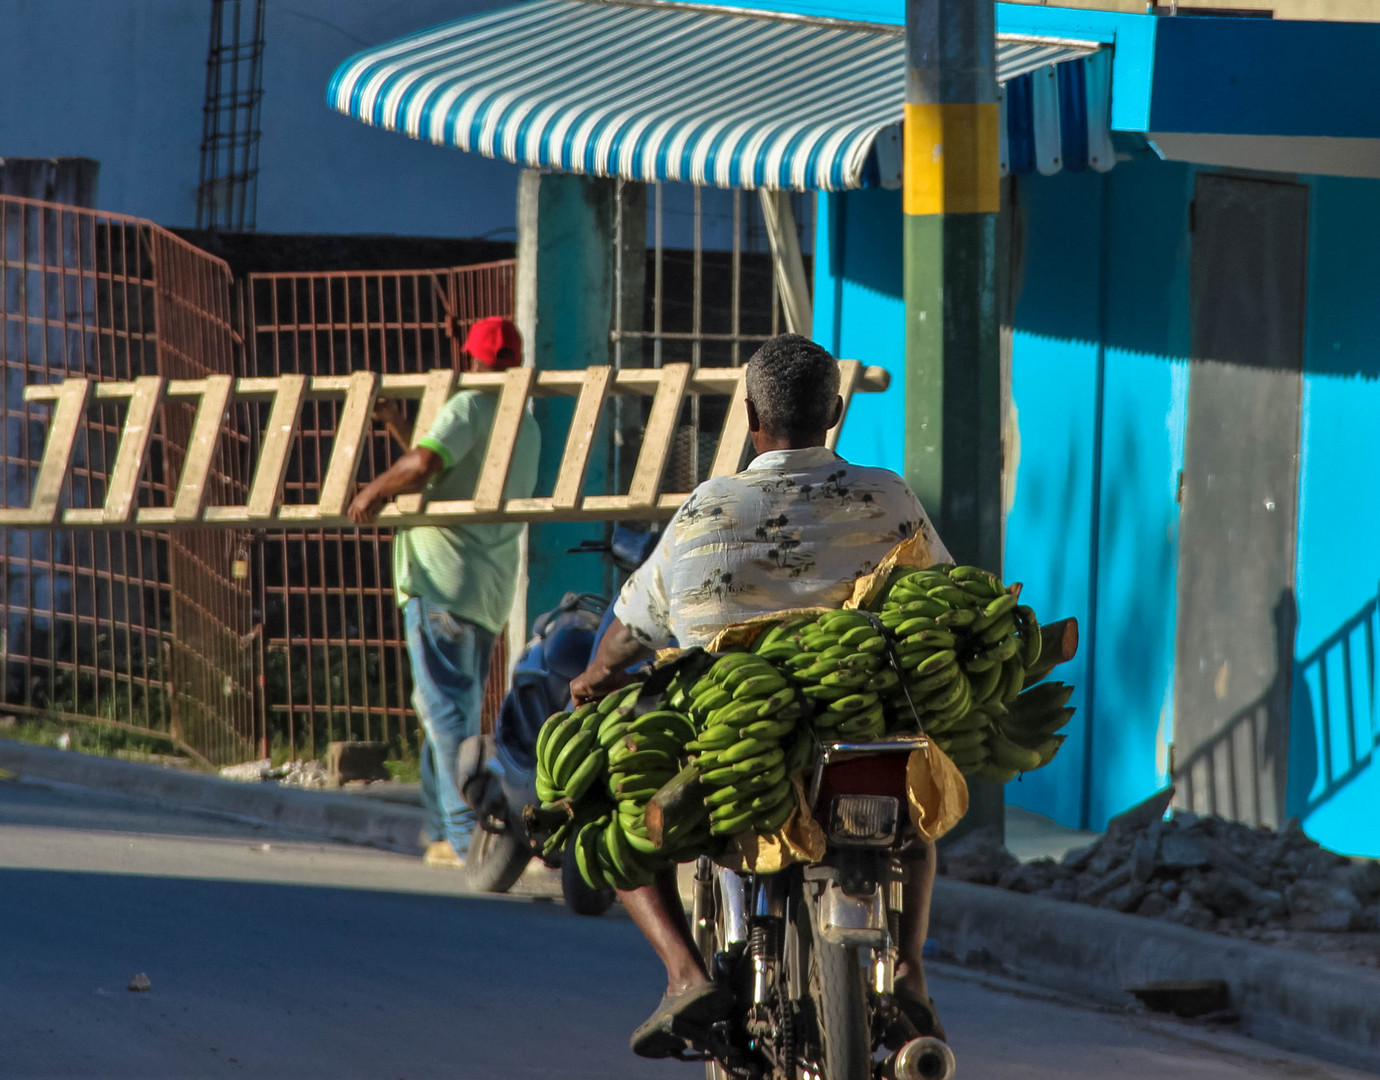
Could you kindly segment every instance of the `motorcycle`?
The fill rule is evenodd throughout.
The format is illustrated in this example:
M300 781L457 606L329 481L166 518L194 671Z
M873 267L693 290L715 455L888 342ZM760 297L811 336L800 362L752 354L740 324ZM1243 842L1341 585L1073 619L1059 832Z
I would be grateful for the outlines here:
M513 667L510 684L495 721L494 734L466 738L456 754L462 796L475 813L476 823L466 861L467 884L476 891L507 893L539 852L524 826L522 808L537 801L535 786L535 742L544 720L568 705L570 683L586 669L612 617L612 603L597 594L570 592L554 608L534 620L532 636ZM608 556L619 569L629 574L652 552L659 533L639 532L618 524L609 541L586 541L567 553L596 553ZM613 892L589 888L569 859L562 862L562 894L567 905L578 914L599 915L613 903Z
M948 1080L957 1068L951 1049L939 1039L924 1036L897 1045L894 1029L899 1012L894 992L906 855L918 852L921 842L908 817L905 778L908 753L926 743L924 735L902 741L824 743L809 785L807 803L828 838L825 856L817 863L792 866L772 875L736 874L701 856L694 874L692 928L709 975L731 991L735 1005L729 1018L695 1034L694 1044L704 1049L682 1053L682 1059L705 1061L707 1080ZM892 1048L879 1062L876 1055L889 1044Z

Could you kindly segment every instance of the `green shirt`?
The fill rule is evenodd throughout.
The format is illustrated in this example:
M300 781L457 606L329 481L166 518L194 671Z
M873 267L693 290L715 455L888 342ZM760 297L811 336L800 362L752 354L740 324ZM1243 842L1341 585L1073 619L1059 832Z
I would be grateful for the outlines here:
M519 568L521 524L476 524L472 525L420 526L399 529L394 542L394 577L398 606L413 596L424 598L496 634L506 624L513 604ZM444 468L433 476L425 490L428 501L471 500L483 464L498 396L472 390L459 392L443 406L433 426L417 444L440 455ZM506 498L529 498L535 490L540 444L540 432L532 415L524 412L504 493Z

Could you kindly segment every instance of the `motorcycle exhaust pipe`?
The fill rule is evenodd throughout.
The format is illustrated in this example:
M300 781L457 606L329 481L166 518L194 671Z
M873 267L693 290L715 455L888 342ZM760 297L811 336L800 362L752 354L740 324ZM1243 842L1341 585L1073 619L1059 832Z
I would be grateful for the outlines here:
M952 1051L946 1043L933 1037L921 1037L906 1043L882 1063L881 1074L884 1080L952 1080L956 1072L956 1060Z

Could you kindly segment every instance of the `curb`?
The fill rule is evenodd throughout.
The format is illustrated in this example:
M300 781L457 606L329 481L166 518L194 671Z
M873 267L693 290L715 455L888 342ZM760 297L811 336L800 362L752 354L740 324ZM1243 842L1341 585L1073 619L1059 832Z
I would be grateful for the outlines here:
M1322 960L1307 954L1193 930L1147 918L940 878L935 885L930 931L943 950L963 961L993 963L1024 980L1126 1006L1135 1003L1125 988L1157 980L1217 978L1227 981L1232 1009L1241 1016L1241 1031L1261 1041L1353 1066L1380 1070L1380 972Z
M158 801L170 805L269 824L339 842L375 847L408 854L421 853L417 835L424 822L421 809L388 801L338 793L289 788L270 783L247 783L7 740L0 740L0 766L26 779L72 785Z

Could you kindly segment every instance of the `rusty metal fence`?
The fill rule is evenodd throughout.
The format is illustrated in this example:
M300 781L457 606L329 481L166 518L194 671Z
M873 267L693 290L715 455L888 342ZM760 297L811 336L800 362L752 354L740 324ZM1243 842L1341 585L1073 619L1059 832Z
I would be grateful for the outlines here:
M0 198L0 364L5 376L0 504L11 521L0 528L0 714L71 723L92 723L177 746L208 766L248 759L283 745L292 756L320 753L326 740L355 737L418 745L402 629L391 589L391 535L311 528L266 535L245 530L27 529L14 508L62 503L66 521L109 512L108 496L126 481L134 506L171 508L196 431L202 379L214 375L413 373L460 364L463 337L476 318L514 312L512 262L414 272L263 274L235 283L226 264L145 220L17 198ZM214 439L204 501L215 506L244 502L269 406L236 399ZM316 502L342 401L307 399L284 480L286 502ZM378 429L362 457L362 482L388 467L401 450ZM490 725L503 691L506 662L500 636L483 716ZM49 439L71 442L61 471L43 467ZM94 380L86 397L64 397L61 388L71 376Z
M248 581L234 575L235 536L211 531L172 537L145 531L87 532L34 530L0 527L0 705L7 714L96 723L176 744L208 764L243 757L254 747L252 616ZM232 318L230 273L225 265L146 221L11 197L0 198L0 364L6 380L2 414L4 455L0 500L12 508L50 497L77 508L101 508L111 476L128 465L116 456L126 407L98 393L89 410L47 404L24 392L30 384L55 384L75 374L105 380L236 374L240 343ZM147 465L130 489L139 506L168 506L187 448L192 408L171 396L142 419L147 431ZM226 430L209 481L216 498L243 496L244 446ZM70 469L51 477L40 470L46 431L61 424L74 428Z
M263 629L264 711L271 729L293 753L318 751L325 741L351 737L414 744L418 737L410 703L410 682L402 624L391 587L392 533L305 528L260 536L254 549ZM474 320L491 315L513 316L515 264L507 262L435 270L413 271L253 274L244 283L252 370L261 377L286 374L343 375L359 370L399 375L464 364L461 343ZM343 400L306 400L282 489L285 503L317 503ZM361 456L359 480L363 483L387 469L403 449L376 425ZM483 715L484 726L491 727L507 678L504 635L498 635ZM267 406L258 406L252 421L257 429L266 421Z

